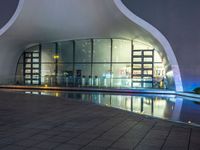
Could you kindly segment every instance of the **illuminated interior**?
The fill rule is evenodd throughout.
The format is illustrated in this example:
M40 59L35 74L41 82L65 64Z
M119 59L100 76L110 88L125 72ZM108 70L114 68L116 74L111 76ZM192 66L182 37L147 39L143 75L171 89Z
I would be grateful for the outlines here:
M161 52L150 45L139 41L120 39L86 39L82 40L75 40L41 44L36 45L25 50L19 60L16 73L16 83L22 85L38 85L51 86L74 87L103 87L110 88L108 87L127 88L152 88L167 89L169 86L169 80L167 77L167 73L171 70L165 71L168 65L166 62L165 54L161 54Z

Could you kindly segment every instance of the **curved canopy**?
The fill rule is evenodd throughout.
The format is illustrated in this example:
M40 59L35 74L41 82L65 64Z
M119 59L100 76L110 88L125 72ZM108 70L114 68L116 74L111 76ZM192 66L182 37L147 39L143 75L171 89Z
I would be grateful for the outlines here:
M168 42L160 32L144 21L136 16L126 8L120 0L61 0L57 1L53 0L20 0L18 7L15 13L8 23L0 30L0 48L1 52L0 59L0 69L5 71L0 71L1 81L6 81L14 77L17 61L23 50L27 47L33 44L58 41L74 39L97 38L118 38L135 39L145 41L151 44L156 48L164 52L166 55L173 71L176 86L176 90L181 91L182 87L180 73L176 59L172 50Z

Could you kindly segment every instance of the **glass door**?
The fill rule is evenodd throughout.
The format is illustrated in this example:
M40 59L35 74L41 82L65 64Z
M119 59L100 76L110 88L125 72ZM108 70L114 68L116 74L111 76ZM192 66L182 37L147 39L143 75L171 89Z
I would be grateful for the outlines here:
M39 49L38 51L28 52L24 52L24 84L27 85L40 85L41 83L41 78L40 80L41 76L40 78L41 71L40 73L41 69L40 60L41 59Z
M154 56L154 50L133 50L132 53L132 87L139 88L152 88L153 86L153 80Z

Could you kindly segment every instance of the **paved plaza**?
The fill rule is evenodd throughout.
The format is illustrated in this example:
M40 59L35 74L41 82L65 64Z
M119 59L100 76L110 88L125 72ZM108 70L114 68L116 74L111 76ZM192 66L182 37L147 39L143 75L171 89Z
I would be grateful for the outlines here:
M6 92L0 92L0 149L3 150L80 150L143 150L200 150L200 127L196 127L182 124L174 123L140 115L125 111L76 101L60 97L33 95L27 95L18 93Z

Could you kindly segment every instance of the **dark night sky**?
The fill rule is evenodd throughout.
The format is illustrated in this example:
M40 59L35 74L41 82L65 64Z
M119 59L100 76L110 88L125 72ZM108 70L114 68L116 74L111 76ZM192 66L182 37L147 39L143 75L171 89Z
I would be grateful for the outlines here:
M0 28L4 26L12 16L15 11L18 4L19 0L0 0Z
M133 12L141 18L142 18L151 24L155 27L167 38L173 49L177 58L181 72L184 86L188 89L192 89L200 86L200 56L200 0L123 0L124 4Z
M123 0L123 1L129 9L142 18L146 20L153 25L164 32L165 35L171 33L168 31L176 32L179 34L186 34L192 30L190 29L199 28L200 22L200 14L199 16L200 10L200 1L196 0Z
M165 35L172 45L175 50L180 50L180 52L188 53L188 55L190 55L188 50L192 48L193 49L195 49L200 55L200 28L200 1L196 0L123 0L124 4L137 15L145 20L154 26L161 31L161 33ZM181 57L180 61L184 61L187 59L182 57ZM194 60L196 59L192 60L190 61L196 61Z

